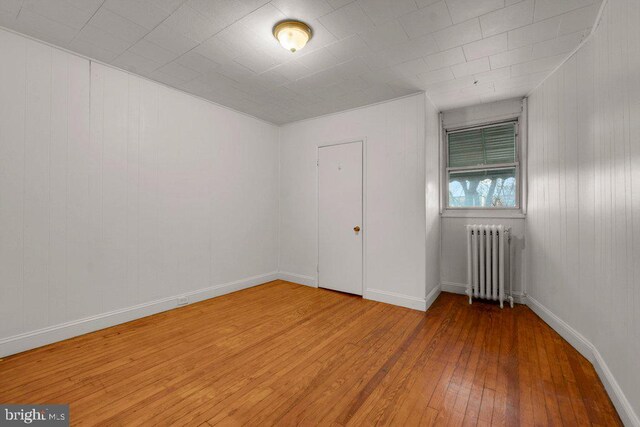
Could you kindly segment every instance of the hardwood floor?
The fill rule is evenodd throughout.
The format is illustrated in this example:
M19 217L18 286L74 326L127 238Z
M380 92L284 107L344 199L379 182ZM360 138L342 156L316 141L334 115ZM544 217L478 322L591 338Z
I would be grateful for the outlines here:
M377 425L620 425L620 420L591 364L525 306L501 310L493 304L475 303L469 307L464 296L442 293L426 314L330 291L315 289L279 281L234 293L5 358L0 364L0 403L70 403L72 425L294 425Z

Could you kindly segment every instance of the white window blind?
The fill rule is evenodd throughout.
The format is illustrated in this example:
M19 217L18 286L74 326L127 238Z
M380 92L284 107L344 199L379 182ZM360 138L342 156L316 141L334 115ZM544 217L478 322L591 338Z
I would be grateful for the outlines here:
M519 170L517 146L517 122L510 122L465 130L447 132L448 155L447 162L448 190L448 208L518 208L518 176Z

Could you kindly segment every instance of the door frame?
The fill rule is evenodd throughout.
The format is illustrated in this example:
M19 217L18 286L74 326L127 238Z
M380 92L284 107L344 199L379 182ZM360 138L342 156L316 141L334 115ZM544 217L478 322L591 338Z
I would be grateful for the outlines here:
M320 236L319 211L320 210L319 195L319 188L320 184L319 177L319 157L321 148L360 142L362 143L362 230L362 297L366 299L367 282L366 271L366 246L368 227L366 214L367 212L367 160L367 139L365 135L362 137L357 137L336 141L318 143L316 147L316 235L316 260L315 287L319 289L319 258Z

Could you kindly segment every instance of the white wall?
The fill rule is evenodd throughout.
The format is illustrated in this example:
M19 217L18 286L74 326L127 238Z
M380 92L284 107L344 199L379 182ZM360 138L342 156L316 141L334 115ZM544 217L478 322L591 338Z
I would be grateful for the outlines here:
M523 302L524 282L525 220L523 216L515 217L508 213L487 212L481 216L470 211L458 212L451 211L443 213L442 222L441 282L443 290L451 292L464 293L467 285L466 224L502 224L511 228L513 261L512 270L512 288L516 301ZM510 99L502 101L477 105L443 112L442 119L444 128L452 128L469 126L509 119L520 116L522 112L522 99ZM525 158L521 154L521 162Z
M640 26L640 3L636 0L609 0L603 11L602 20L591 39L541 86L532 93L529 100L529 183L530 193L527 223L527 238L529 247L528 290L532 307L583 352L593 360L620 414L628 425L640 425L640 370L637 363L640 350L640 210Z
M425 130L431 139L438 136L433 127L437 120L437 112L422 93L410 97L341 113L286 125L281 130L280 153L280 249L279 270L292 280L312 285L316 285L317 245L317 190L316 169L317 145L325 143L366 139L366 180L365 223L362 231L366 233L365 254L365 297L421 309L425 309L427 292L438 288L437 263L432 262L437 242L433 237L437 232L437 212L433 206L437 201L437 150L437 141L428 141L429 151L425 151ZM427 265L426 223L430 239L429 260ZM425 174L425 164L429 165L429 176ZM425 181L428 194L425 198Z
M466 224L501 224L511 228L511 247L513 263L511 271L514 299L518 302L525 302L522 296L523 290L523 279L525 255L525 220L520 218L462 217L442 217L442 224L441 283L444 290L450 292L465 293L467 285L467 259Z
M192 301L275 278L277 267L278 217L278 128L146 80L89 61L11 33L0 30L0 196L0 356L175 306L174 296L189 293Z
M507 120L519 115L522 109L522 100L519 98L515 99L510 99L455 109L444 111L442 115L442 120L444 128L452 128L476 125L503 120Z
M430 305L440 293L440 273L441 263L440 254L441 250L440 243L441 226L440 215L440 141L441 127L439 111L427 97L426 102L425 129L425 179L424 190L426 206L426 240L425 256L426 262L426 308Z

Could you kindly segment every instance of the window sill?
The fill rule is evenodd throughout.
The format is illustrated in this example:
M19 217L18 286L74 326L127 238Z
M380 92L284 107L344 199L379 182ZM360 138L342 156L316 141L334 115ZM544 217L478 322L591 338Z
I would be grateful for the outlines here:
M519 210L504 210L498 209L494 210L472 209L447 209L441 215L441 217L446 218L496 218L519 219L523 219L527 216Z

